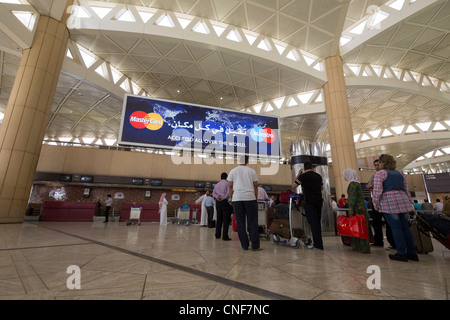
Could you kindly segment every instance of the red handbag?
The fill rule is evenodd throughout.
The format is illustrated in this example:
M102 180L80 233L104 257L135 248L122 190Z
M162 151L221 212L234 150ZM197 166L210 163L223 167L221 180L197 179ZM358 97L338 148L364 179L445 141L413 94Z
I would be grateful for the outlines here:
M351 237L365 239L369 240L366 221L364 215L359 215L357 214L349 218L340 214L337 218L337 226L338 234L341 236Z

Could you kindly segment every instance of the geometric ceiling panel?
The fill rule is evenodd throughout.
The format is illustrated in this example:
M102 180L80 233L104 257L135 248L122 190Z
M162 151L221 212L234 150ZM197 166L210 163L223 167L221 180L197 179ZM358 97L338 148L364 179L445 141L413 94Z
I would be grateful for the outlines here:
M283 156L289 159L289 145L294 140L329 141L325 112L308 114L303 107L298 94L314 91L317 98L327 80L322 60L340 53L345 66L357 66L358 70L346 67L348 101L354 135L370 135L369 131L383 132L394 126L407 127L416 123L440 123L446 130L450 121L450 27L450 1L405 1L400 11L386 6L391 2L384 0L347 1L329 0L263 0L206 0L192 1L164 0L142 1L95 1L95 6L108 5L117 15L104 22L100 17L87 18L79 28L71 29L69 48L73 59L67 57L57 87L45 139L88 139L94 144L114 144L118 136L124 92L133 92L160 98L240 111L256 112L257 106L261 105L258 112L278 115L280 119ZM399 156L399 163L404 166L441 145L450 145L450 136L443 130L438 132L416 133L400 136L401 142L390 142L387 137L357 143L357 157L372 157L384 151ZM28 43L28 35L13 34L14 30L0 29L0 122L4 113L21 58L21 53ZM379 7L390 15L377 28L353 35L349 47L340 47L340 36L349 35L348 30L369 16L368 9ZM83 60L78 45L95 55L94 68L109 70L101 76L79 63ZM55 0L42 1L30 0L25 9L34 8L37 13L50 14ZM158 17L166 14L175 22L173 27L157 26ZM135 22L117 21L126 4ZM136 13L141 10L155 13L146 23ZM201 21L210 34L201 34L192 30ZM181 28L177 18L189 17L193 22ZM375 67L383 68L375 81L370 82L376 72ZM421 134L433 135L429 141L421 140ZM232 31L240 42L226 38ZM401 83L400 74L410 82ZM274 100L283 105L278 111ZM90 6L91 2L83 0L82 5ZM22 6L14 3L14 10ZM267 51L260 48L267 45Z

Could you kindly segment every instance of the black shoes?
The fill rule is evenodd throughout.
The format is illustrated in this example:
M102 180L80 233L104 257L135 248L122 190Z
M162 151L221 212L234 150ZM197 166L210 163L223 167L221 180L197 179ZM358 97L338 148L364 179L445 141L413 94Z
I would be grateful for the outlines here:
M392 260L398 261L407 262L410 260L415 261L419 261L418 255L400 255L397 253L395 254L390 254L389 257Z
M389 254L389 258L392 260L405 262L409 262L408 261L407 255L400 255L396 253L397 254Z
M418 255L417 254L415 255L407 255L407 259L410 260L415 261L419 261Z

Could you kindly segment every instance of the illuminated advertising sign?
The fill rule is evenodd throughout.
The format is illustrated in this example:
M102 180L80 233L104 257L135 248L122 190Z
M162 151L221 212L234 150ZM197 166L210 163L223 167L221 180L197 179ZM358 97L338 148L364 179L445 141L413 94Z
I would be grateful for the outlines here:
M222 152L228 154L244 154L274 157L279 157L281 153L280 146L279 118L213 108L177 102L130 95L125 95L119 139L119 144L148 147L190 150Z

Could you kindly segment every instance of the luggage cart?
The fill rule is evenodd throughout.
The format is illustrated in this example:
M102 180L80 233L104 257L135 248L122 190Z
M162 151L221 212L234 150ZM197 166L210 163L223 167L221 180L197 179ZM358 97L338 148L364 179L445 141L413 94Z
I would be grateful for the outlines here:
M266 240L269 240L270 236L270 234L268 226L268 202L266 201L258 201L258 228L262 228L263 229L263 233L259 235L266 238Z
M190 207L188 206L182 206L184 207L179 207L176 213L176 218L171 222L173 223L177 222L178 225L184 225L189 226L191 222L190 217L191 212L190 211Z
M296 248L300 248L300 240L306 245L310 245L312 242L311 238L306 233L306 222L305 224L306 217L303 211L303 206L300 206L300 214L293 214L292 210L294 201L298 199L303 199L299 196L292 193L289 197L289 239L282 240L278 234L273 234L273 239L274 243L279 244L284 244ZM301 238L295 236L295 231L301 231Z
M129 226L133 224L141 225L140 218L142 208L140 207L132 207L130 210L130 215L128 220L127 221L126 225Z

